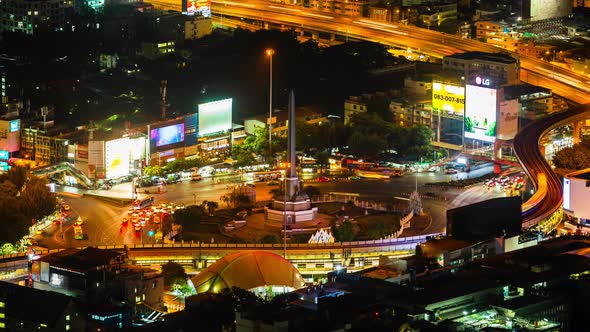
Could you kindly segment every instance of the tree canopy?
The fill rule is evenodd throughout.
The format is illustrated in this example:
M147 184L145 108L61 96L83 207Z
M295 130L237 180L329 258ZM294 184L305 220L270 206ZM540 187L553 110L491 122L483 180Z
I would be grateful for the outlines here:
M557 152L553 158L553 162L556 167L561 169L574 170L578 170L590 167L590 143L584 142L579 144L575 144L571 147L564 148Z
M47 181L32 175L27 169L20 167L13 167L7 173L0 175L0 242L7 242L14 243L26 235L33 219L40 219L54 212L57 205L56 196L52 193L46 185Z

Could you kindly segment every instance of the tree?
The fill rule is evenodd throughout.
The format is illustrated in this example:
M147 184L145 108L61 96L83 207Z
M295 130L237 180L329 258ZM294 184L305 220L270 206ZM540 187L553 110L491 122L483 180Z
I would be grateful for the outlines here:
M213 201L207 201L206 205L209 215L213 215L215 211L219 206L219 204L217 202Z
M184 267L177 263L170 261L162 266L162 275L164 279L164 282L167 287L172 287L172 285L177 284L183 286L187 284L187 280L188 276L185 271Z
M4 180L4 181L0 183L0 198L16 197L18 193L18 189L16 185L12 182L8 180Z
M260 238L258 242L262 244L280 244L281 242L280 238L277 235L273 234L268 234Z
M348 242L353 240L354 238L354 225L348 220L346 220L338 227L335 225L332 226L332 233L337 241L340 242Z
M367 237L372 240L380 239L390 235L395 232L397 228L393 221L391 221L379 218L379 219L369 222L367 226Z
M29 171L25 167L16 166L8 170L8 172L0 176L0 182L9 181L13 183L16 187L18 192L20 192L25 184L30 175Z
M160 166L156 165L152 166L146 166L143 171L144 175L149 176L160 176L162 173L162 169Z
M311 200L317 199L321 194L321 193L320 189L314 186L305 186L304 189L304 191Z
M251 165L256 161L255 154L252 149L245 144L235 144L232 148L232 156L235 161L235 166L239 168Z
M47 186L47 180L34 177L32 177L23 188L20 197L22 213L30 219L32 218L39 219L50 214L55 211L57 202L55 194L50 192L49 188Z
M348 141L348 145L351 153L359 157L364 158L373 158L383 151L387 149L387 143L386 139L381 136L377 134L371 134L367 135L360 131L355 131L351 136Z
M174 222L183 226L183 227L193 227L199 224L203 215L205 214L205 210L204 206L200 205L192 205L182 209L176 210L174 214Z
M31 219L28 219L24 214L20 212L20 201L15 197L2 197L0 200L0 243L15 243L26 235L28 234L28 228L31 224Z
M315 153L313 157L316 161L316 165L317 163L320 167L320 170L323 174L323 171L324 167L329 166L329 160L330 154L326 151L320 151L316 153Z
M576 144L572 147L564 148L558 151L553 158L553 162L556 167L562 169L574 170L578 170L590 167L590 143L579 143L581 144Z

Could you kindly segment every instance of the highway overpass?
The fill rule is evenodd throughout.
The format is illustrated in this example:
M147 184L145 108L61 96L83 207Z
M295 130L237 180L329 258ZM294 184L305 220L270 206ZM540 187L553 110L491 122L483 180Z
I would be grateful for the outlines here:
M514 150L522 167L533 184L536 190L535 194L523 205L523 224L524 228L536 227L546 231L553 230L561 220L561 208L563 196L561 180L548 163L539 146L542 137L555 128L587 119L590 119L590 104L586 104L571 109L567 111L553 114L530 124L521 130L514 139Z
M392 46L404 48L411 48L428 55L440 57L456 53L471 51L498 52L507 53L520 59L521 71L521 80L552 89L557 94L579 104L590 102L590 80L586 77L564 68L554 66L548 62L527 56L519 55L473 39L463 39L457 36L446 34L409 25L377 22L363 17L354 18L339 16L335 14L321 11L310 10L302 7L279 4L265 1L236 1L214 0L212 4L212 15L241 18L287 26L301 30L321 32L348 36L352 38L372 41ZM165 0L159 3L170 3Z

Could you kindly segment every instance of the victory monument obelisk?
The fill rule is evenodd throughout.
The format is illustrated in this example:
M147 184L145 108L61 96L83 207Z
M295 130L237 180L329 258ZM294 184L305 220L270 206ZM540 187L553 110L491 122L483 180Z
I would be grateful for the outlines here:
M296 169L297 159L295 145L295 100L294 93L292 90L289 97L288 114L288 130L287 153L287 158L289 166L285 171L285 177L283 185L283 192L273 200L272 207L266 209L266 216L267 220L286 222L288 224L292 224L303 221L309 221L317 218L318 208L311 208L311 202L309 198L303 190L303 183L299 180Z

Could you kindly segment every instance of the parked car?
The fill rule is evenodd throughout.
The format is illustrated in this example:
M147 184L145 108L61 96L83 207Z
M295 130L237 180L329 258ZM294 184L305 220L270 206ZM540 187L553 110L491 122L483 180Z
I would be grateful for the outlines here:
M330 178L326 177L319 177L318 180L318 182L324 183L325 182L329 182L330 180Z
M450 168L445 170L445 174L457 174L458 172L457 170L453 168Z

